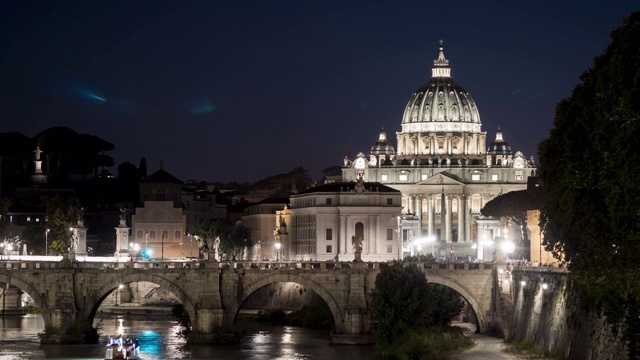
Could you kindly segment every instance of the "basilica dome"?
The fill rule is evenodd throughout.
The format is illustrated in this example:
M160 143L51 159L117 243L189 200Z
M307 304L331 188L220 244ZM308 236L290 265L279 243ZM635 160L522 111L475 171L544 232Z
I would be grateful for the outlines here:
M391 155L395 154L394 148L387 138L386 134L383 128L376 142L372 147L370 151L370 155Z
M406 106L402 119L401 125L402 129L396 135L398 141L396 162L405 160L415 163L442 164L450 164L473 163L482 161L486 150L486 133L481 130L480 116L475 102L464 88L453 81L448 60L444 57L443 44L440 40L439 54L434 63L429 81L412 94Z
M412 94L407 104L402 121L403 132L434 131L468 131L479 132L481 123L479 113L475 103L469 94L463 87L455 83L452 78L448 60L444 56L442 40L439 49L439 56L435 61L432 70L432 78Z

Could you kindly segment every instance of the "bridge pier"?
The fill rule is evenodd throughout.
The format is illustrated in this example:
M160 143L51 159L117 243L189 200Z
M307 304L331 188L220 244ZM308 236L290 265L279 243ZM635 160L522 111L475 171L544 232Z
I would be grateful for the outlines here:
M366 287L365 281L366 279L366 264L362 262L358 262L354 261L351 265L352 272L348 273L348 289L346 306L343 311L343 326L341 327L336 324L336 332L331 335L332 343L337 344L354 345L369 344L373 343L373 339L369 333L370 317L367 304L365 291Z

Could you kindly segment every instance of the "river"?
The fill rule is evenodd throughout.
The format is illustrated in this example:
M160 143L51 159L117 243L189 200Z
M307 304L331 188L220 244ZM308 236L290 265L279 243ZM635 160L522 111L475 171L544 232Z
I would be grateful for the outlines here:
M124 334L128 337L137 337L140 341L141 359L284 359L379 359L373 346L334 346L329 344L330 340L327 330L313 330L294 327L282 327L253 322L242 322L237 324L238 329L246 332L240 343L231 345L213 346L200 345L196 346L187 345L185 341L177 335L178 327L173 321L160 320L154 321L128 320L111 316L102 321L100 333L103 340L108 335ZM29 359L103 359L105 352L105 344L83 345L40 345L37 334L45 329L42 316L30 314L22 317L0 317L0 360Z

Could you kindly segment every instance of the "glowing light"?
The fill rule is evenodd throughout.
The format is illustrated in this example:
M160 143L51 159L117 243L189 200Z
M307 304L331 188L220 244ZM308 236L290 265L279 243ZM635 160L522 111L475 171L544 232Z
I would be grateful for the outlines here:
M548 289L548 285L545 283L542 284L542 289L544 290Z
M521 281L521 283L520 283L522 287L526 286L526 282L525 281Z
M90 100L95 100L101 102L107 102L107 99L95 93L88 90L80 89L76 89L76 91L86 98Z
M212 103L210 99L206 98L205 98L196 102L188 108L188 111L192 113L194 115L199 115L212 112L215 111L215 105Z
M504 285L509 285L509 280L504 279L506 280L504 280Z
M515 249L515 245L513 242L509 241L505 241L501 243L501 248L504 253L513 253Z

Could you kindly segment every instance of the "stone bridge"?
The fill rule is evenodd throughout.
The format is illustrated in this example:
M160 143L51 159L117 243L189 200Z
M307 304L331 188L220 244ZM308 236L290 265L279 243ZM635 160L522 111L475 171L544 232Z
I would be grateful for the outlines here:
M302 285L318 294L330 308L336 322L332 342L353 344L369 341L370 315L370 297L381 263L348 262L192 262L133 262L129 263L71 262L65 260L56 262L44 261L0 261L0 282L15 286L30 295L41 310L45 325L65 329L76 319L88 319L92 322L103 300L122 284L145 281L157 284L170 291L181 301L190 318L194 331L205 336L213 334L221 327L228 331L232 330L236 316L244 301L259 288L273 283L292 282ZM417 266L424 272L429 282L444 285L456 291L466 299L475 313L479 332L486 332L490 323L495 323L494 301L498 282L494 264L486 263L405 263L405 266Z

